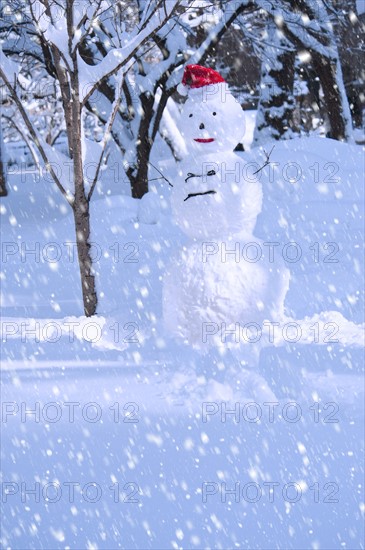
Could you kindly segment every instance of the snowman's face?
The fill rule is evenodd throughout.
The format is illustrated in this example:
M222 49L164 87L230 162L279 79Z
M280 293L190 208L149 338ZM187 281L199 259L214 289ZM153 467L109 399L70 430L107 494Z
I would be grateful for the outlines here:
M206 154L221 151L233 151L242 138L245 132L245 125L244 114L240 105L222 84L211 93L207 93L204 89L198 89L190 90L189 96L182 109L181 118L182 127L181 132L185 140L187 151L189 153Z

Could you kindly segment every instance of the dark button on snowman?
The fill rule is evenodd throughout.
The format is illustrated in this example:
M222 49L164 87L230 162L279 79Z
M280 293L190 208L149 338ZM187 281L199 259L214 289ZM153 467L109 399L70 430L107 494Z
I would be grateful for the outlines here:
M229 346L237 359L235 370L255 365L259 345L254 346L237 333L231 335L231 344L226 343L229 329L253 323L261 326L265 320L277 321L284 313L284 298L288 288L288 271L281 265L268 262L261 242L252 235L262 203L262 189L258 177L244 178L246 162L243 157L233 151L245 132L244 112L229 90L226 83L217 71L197 65L187 65L180 87L188 94L181 113L181 131L186 143L188 154L181 164L171 192L171 207L174 221L189 238L188 244L176 253L164 278L163 304L165 325L170 332L190 346L210 354L218 348L223 353ZM243 250L249 251L249 242L252 256L243 258ZM260 256L255 262L255 254Z

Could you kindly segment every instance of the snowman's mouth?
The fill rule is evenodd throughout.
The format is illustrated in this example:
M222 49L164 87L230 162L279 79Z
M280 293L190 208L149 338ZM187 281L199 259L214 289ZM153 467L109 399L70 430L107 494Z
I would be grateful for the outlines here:
M194 142L195 141L199 143L210 143L216 140L213 139L215 138L194 138Z
M184 202L188 200L188 199L193 197L206 195L211 194L216 194L216 191L212 190L208 190L210 191L194 193L189 193L185 199L184 198Z

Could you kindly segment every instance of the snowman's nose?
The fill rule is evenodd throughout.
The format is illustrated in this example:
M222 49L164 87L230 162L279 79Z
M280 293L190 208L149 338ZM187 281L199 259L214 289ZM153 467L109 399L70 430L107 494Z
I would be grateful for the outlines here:
M204 123L201 123L199 127L199 129L202 129L200 130L205 129L205 127Z

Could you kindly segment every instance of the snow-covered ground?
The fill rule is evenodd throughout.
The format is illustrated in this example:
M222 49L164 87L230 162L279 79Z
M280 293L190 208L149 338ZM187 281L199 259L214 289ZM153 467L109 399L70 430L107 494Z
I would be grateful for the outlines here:
M260 174L265 199L255 232L275 257L283 258L292 276L285 304L289 326L266 325L268 344L260 355L259 373L268 382L261 395L251 393L249 384L240 391L210 369L209 356L204 358L167 334L162 324L162 279L172 253L187 240L171 221L168 184L163 179L152 184L159 204L158 223L143 223L139 202L119 193L123 184L114 167L104 176L92 206L93 248L96 260L99 315L91 320L83 317L71 213L53 184L45 178L35 181L33 173L11 175L9 196L1 200L2 268L1 274L2 352L2 548L327 548L363 549L363 428L364 194L363 147L312 137L275 144L270 164ZM161 160L159 148L153 161L171 182L175 179L173 162ZM255 150L239 154L248 162L255 162ZM26 414L25 409L36 409L36 415Z

